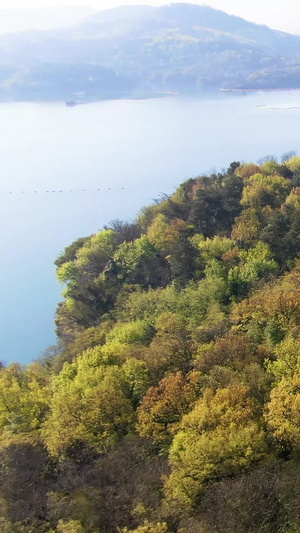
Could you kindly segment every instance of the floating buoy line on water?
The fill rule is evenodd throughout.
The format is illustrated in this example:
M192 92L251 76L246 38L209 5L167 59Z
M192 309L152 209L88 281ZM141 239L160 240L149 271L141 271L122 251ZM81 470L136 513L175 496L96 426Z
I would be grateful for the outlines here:
M114 188L108 187L108 188L86 189L87 188L73 189L63 189L35 190L0 190L0 194L7 194L11 195L13 194L17 195L28 194L42 194L65 193L70 193L93 192L99 192L116 191L125 190L125 187Z

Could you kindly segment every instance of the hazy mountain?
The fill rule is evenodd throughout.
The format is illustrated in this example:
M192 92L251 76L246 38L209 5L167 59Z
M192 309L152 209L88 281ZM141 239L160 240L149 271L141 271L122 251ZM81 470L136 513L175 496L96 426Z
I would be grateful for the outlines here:
M23 87L26 87L26 98L51 98L51 87L55 87L53 98L64 98L80 91L83 99L108 97L111 89L107 76L108 68L111 73L110 79L118 80L115 95L136 94L147 95L165 91L192 92L207 89L250 87L300 87L300 37L273 30L208 7L189 4L172 4L157 8L150 6L124 6L119 8L91 14L78 24L66 28L49 31L31 31L0 37L0 97L23 99ZM105 68L105 77L91 75L85 65ZM72 75L69 81L63 75L64 65L72 65ZM29 82L33 73L34 81ZM52 77L49 82L49 71Z

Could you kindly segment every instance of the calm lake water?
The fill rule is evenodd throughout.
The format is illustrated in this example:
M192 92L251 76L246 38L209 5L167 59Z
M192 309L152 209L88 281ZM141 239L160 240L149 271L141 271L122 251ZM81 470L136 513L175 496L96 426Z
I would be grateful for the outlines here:
M68 108L63 103L47 104L0 104L0 125L1 131L0 154L0 241L1 247L0 278L0 360L27 363L40 356L46 347L55 343L54 318L61 289L56 281L53 261L66 246L79 237L93 233L113 219L132 219L141 207L163 193L171 193L182 180L215 169L220 170L234 160L256 160L267 154L281 154L286 151L300 148L300 92L257 93L249 95L220 94L196 98L169 98L133 101L109 101Z

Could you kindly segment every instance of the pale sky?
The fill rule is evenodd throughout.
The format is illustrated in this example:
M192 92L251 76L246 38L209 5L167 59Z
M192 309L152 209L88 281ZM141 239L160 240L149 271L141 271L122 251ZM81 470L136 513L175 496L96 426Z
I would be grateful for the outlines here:
M267 25L273 28L280 29L284 31L296 32L300 33L300 0L208 0L204 1L190 0L190 3L198 4L202 5L204 3L232 14L238 15L248 20ZM145 1L141 0L41 0L0 0L0 9L12 9L16 8L23 9L31 8L54 7L81 6L91 7L100 10L116 7L122 4L146 4L158 6L168 4L168 1L154 0ZM182 3L182 0L173 0L173 3Z

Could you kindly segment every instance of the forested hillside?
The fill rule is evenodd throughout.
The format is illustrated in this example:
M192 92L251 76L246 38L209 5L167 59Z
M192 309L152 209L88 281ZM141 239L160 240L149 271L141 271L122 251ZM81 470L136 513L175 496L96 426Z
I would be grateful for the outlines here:
M115 221L97 234L73 242L56 260L58 281L62 284L64 299L57 311L58 344L26 368L16 363L0 369L0 528L5 533L297 533L300 527L300 158L289 154L279 162L267 158L259 164L233 162L225 172L186 180L172 195L143 208L133 223Z
M0 36L0 100L28 101L33 100L67 100L72 98L84 102L94 100L127 97L149 97L171 91L186 94L229 88L237 89L300 88L300 37L268 28L205 6L183 3L158 7L148 6L125 6L93 14L75 26L49 31L29 31Z

